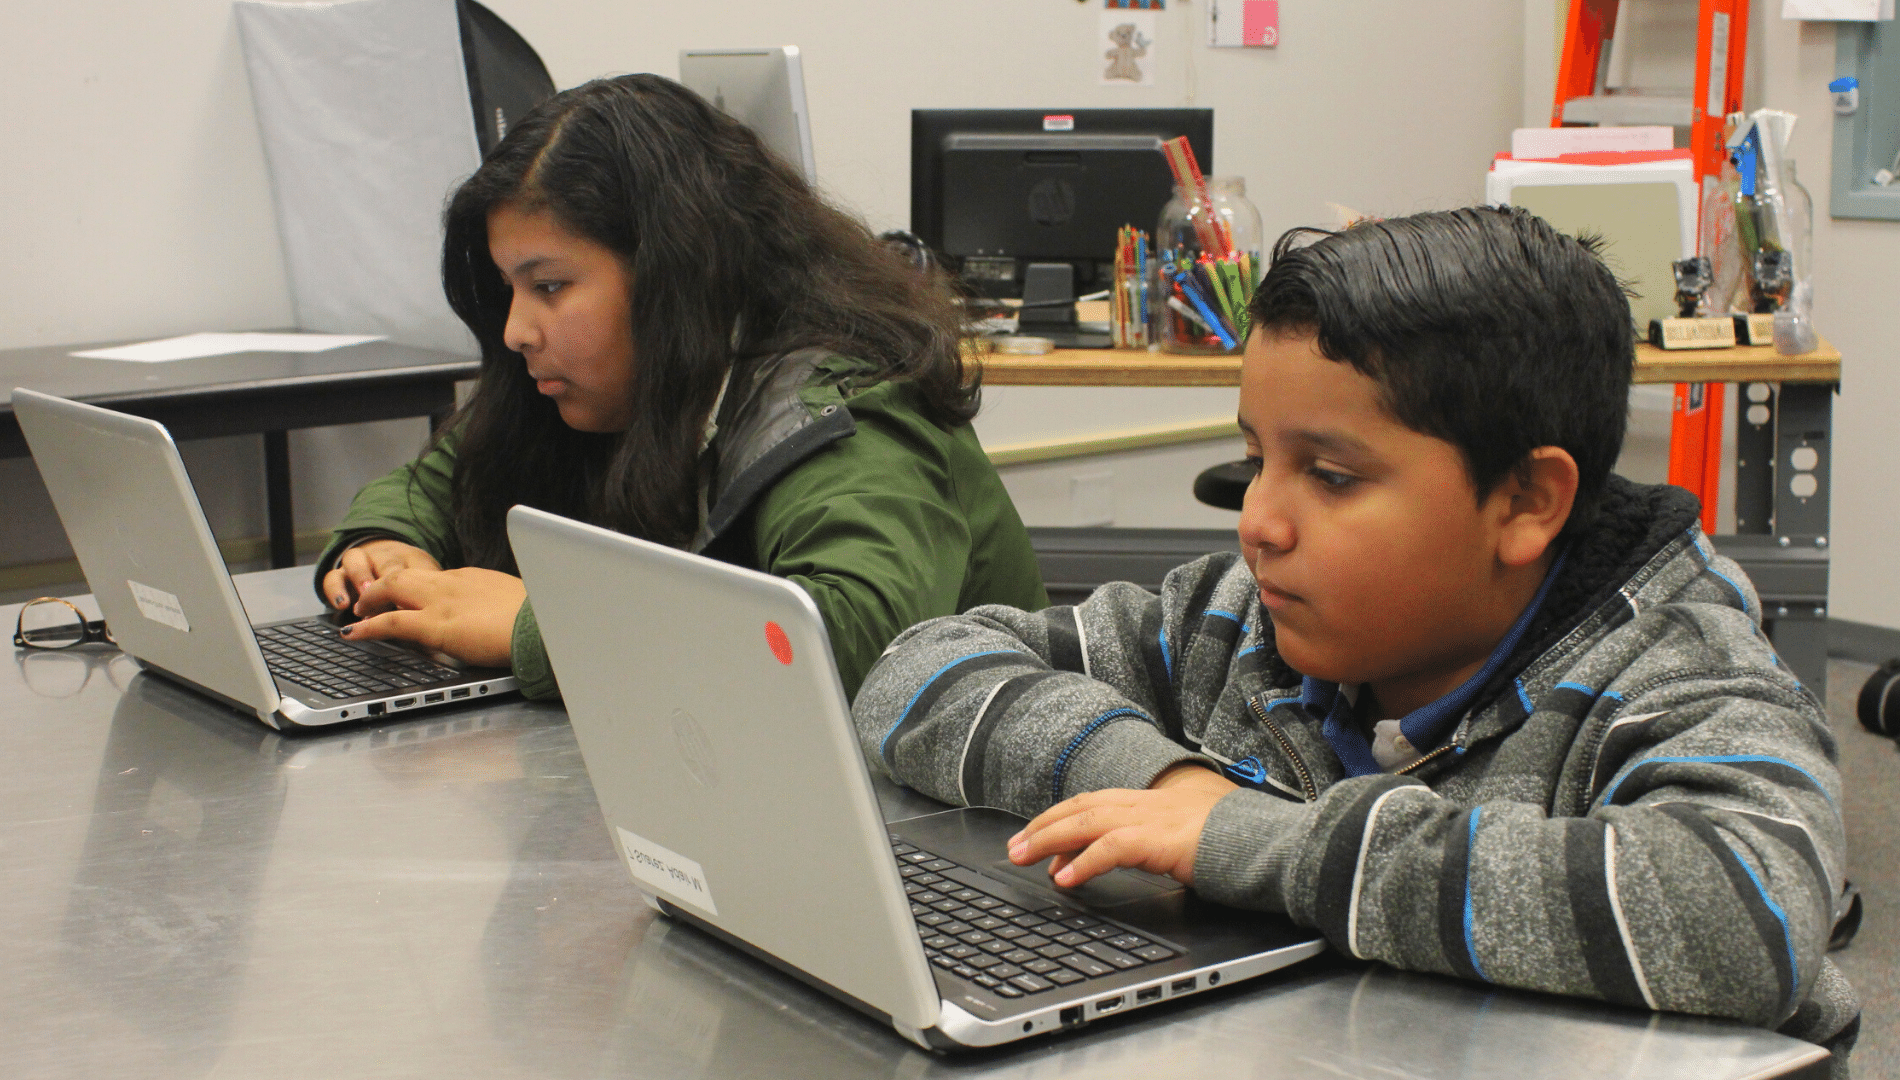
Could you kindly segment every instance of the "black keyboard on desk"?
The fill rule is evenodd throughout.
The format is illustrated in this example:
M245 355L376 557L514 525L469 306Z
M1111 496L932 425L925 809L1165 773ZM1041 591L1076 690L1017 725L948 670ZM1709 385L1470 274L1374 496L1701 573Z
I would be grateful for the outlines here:
M344 641L330 622L317 618L255 629L255 636L272 673L339 699L390 694L459 680L462 676L456 669L433 663L420 656L406 653L388 655Z
M1003 998L1019 998L1175 958L1179 949L1072 908L1048 906L1032 910L1011 903L967 882L982 879L968 868L892 837L893 849L927 957L933 965Z

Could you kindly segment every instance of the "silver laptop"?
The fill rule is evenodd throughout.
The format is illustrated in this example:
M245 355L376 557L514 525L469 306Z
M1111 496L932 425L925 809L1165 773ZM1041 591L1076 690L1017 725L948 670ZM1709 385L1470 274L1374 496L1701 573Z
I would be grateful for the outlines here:
M252 625L244 612L174 442L161 423L15 387L11 403L80 565L119 648L145 666L253 715L279 729L367 720L510 692L516 680L505 670L453 667L414 649L384 643L345 641L327 616Z
M722 111L751 128L776 155L800 170L808 184L817 184L800 50L794 45L768 48L689 49L679 52L679 81Z
M892 822L883 822L819 612L803 589L790 582L518 506L508 514L510 536L605 819L636 883L657 908L788 972L887 1023L921 1047L940 1049L996 1045L1233 983L1315 955L1323 940L1281 918L1204 903L1171 880L1123 869L1074 890L1056 890L1043 866L1016 868L1005 858L1005 841L1023 821L998 809L958 809Z

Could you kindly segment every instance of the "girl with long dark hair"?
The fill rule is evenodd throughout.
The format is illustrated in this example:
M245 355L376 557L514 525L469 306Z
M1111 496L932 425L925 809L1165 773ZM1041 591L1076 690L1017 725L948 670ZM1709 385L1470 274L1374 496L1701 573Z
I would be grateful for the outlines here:
M783 576L807 588L824 616L848 693L895 635L915 622L990 602L1038 608L1047 602L1025 528L968 424L978 400L959 359L959 313L943 283L918 274L852 218L826 204L749 130L679 85L654 75L599 80L554 96L523 119L454 195L447 212L442 277L449 302L480 344L483 369L474 396L435 435L422 457L364 488L318 564L318 587L328 602L362 617L344 631L354 639L406 639L474 664L511 666L529 697L558 693L504 530L507 508L522 503Z

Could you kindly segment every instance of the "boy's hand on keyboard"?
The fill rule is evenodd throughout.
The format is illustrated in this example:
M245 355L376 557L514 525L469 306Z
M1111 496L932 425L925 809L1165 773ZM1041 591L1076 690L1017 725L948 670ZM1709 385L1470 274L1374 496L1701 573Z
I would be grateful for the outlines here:
M351 641L394 639L409 641L473 665L509 668L514 624L527 592L521 579L498 571L474 568L450 570L398 569L365 585L358 607L381 611L339 631Z
M1075 887L1116 867L1136 867L1152 873L1168 875L1188 886L1193 884L1193 861L1207 816L1215 804L1238 786L1200 765L1183 764L1168 769L1146 790L1113 789L1088 793L1057 804L1036 817L1009 844L1009 858L1018 865L1029 865L1053 855L1050 868L1055 885Z
M364 589L372 582L399 569L441 570L440 563L423 549L393 539L375 539L348 549L339 557L337 567L324 576L323 592L331 606L339 610L350 609L358 617L376 614L389 607L367 607L361 600Z

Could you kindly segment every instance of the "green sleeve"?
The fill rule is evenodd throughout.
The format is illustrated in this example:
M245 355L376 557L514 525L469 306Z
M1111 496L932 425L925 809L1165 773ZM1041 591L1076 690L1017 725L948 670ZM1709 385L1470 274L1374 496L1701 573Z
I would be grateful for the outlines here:
M446 569L461 565L461 548L454 534L450 510L455 453L452 436L433 446L423 456L369 483L357 494L317 563L317 586L343 549L367 534L392 536L428 552Z
M534 700L546 700L560 697L560 691L550 660L547 655L532 606L532 599L525 599L518 612L511 642L511 665L519 690L524 697Z
M808 591L824 618L846 693L853 696L865 675L897 633L924 619L956 613L972 557L972 530L957 498L954 476L940 443L906 425L883 423L876 417L861 417L856 434L825 449L784 477L760 501L753 529L760 569L796 582Z

